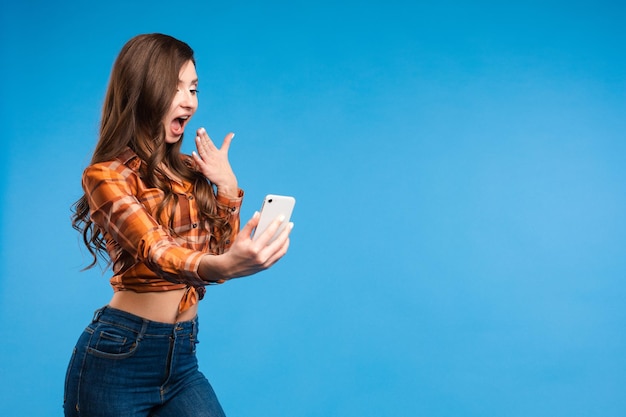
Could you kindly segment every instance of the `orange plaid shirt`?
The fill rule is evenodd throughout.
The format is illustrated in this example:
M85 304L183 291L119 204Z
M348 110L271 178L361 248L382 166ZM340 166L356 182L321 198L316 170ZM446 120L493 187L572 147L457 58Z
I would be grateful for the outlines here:
M114 291L130 290L137 292L166 291L187 288L179 306L179 313L196 304L204 295L204 286L213 283L202 280L197 272L201 258L208 253L211 234L209 222L200 218L191 183L169 179L177 202L173 223L174 235L156 220L157 207L164 197L161 189L149 188L141 179L139 171L143 161L129 147L114 160L89 166L83 173L83 185L89 205L91 218L104 234L108 254L112 262L113 276L110 281ZM228 199L218 195L218 213L226 218L232 227L233 233L227 246L235 239L240 225L239 213L244 193L240 190L238 198Z

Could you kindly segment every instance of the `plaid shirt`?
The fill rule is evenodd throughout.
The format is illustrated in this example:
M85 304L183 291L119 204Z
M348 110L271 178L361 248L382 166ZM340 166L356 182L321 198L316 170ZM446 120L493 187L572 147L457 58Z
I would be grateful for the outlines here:
M150 188L141 179L139 171L143 161L129 148L114 160L88 166L83 175L83 185L89 205L91 219L103 232L114 275L110 281L114 291L129 290L137 292L156 292L188 288L178 310L182 312L198 302L204 296L204 286L213 282L203 281L197 273L200 259L208 253L211 234L209 222L200 218L191 183L169 179L177 202L173 223L174 235L156 220L157 208L164 196L160 189ZM232 227L233 233L227 247L235 238L240 226L239 212L243 196L241 189L237 199L228 199L218 195L218 213L226 218Z

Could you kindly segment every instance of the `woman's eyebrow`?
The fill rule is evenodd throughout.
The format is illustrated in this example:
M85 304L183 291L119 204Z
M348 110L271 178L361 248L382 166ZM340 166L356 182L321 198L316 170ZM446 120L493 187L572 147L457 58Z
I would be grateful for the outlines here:
M198 78L193 79L195 80L191 80L190 84L192 85L197 84L198 84ZM185 81L179 79L178 82L180 84L185 84Z

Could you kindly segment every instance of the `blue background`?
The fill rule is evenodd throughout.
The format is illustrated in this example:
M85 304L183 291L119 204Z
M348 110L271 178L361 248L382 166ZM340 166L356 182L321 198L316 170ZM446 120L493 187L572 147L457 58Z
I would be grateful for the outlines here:
M270 271L209 289L201 308L200 361L229 416L429 416L626 416L626 221L626 5L618 1L431 2L373 1L167 2L163 1L37 2L25 0L4 5L0 14L2 98L0 312L0 413L6 417L61 415L64 372L74 343L94 311L109 300L108 270L80 271L90 260L70 222L70 205L81 195L80 177L97 139L100 109L111 66L122 45L136 33L165 32L186 41L196 50L201 105L189 128L204 126L218 143L231 130L236 133L230 158L246 194L242 216L245 221L259 207L266 192L297 196L291 252ZM194 149L188 136L183 148Z

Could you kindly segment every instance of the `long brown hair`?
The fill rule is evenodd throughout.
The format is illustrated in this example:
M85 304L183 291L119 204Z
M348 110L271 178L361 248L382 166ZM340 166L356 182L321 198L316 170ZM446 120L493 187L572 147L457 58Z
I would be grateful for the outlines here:
M189 61L195 62L193 50L185 43L165 34L144 34L133 38L125 44L114 63L103 107L99 139L90 164L113 160L129 146L147 166L141 176L148 186L159 188L165 196L157 211L157 220L168 219L164 225L173 233L173 215L176 208L176 199L160 166L164 165L178 176L194 184L195 198L204 219L208 220L212 230L210 248L212 253L222 253L232 231L227 221L217 215L217 202L212 183L186 163L180 153L182 139L173 144L165 143L165 128L162 122L173 100L181 68ZM72 226L82 233L84 243L93 257L93 261L87 268L95 267L99 255L105 256L106 250L103 231L91 221L87 199L84 194L73 206Z

